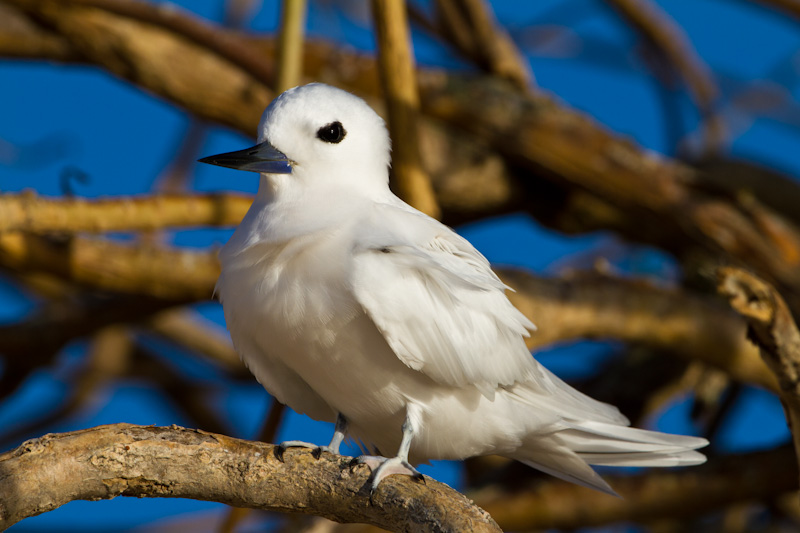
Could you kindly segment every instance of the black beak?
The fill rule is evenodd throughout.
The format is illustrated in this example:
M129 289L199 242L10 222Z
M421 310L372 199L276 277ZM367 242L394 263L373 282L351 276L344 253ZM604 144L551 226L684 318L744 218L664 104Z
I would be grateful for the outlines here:
M238 151L220 154L199 159L199 162L240 170L263 173L276 174L288 174L292 172L292 161L266 141L253 147Z

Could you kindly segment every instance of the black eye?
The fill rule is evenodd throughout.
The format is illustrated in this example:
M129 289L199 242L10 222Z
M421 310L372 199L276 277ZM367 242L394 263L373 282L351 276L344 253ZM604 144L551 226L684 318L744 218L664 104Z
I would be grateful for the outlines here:
M346 135L346 133L340 121L336 121L325 126L319 129L316 135L322 140L329 143L338 143L342 141Z

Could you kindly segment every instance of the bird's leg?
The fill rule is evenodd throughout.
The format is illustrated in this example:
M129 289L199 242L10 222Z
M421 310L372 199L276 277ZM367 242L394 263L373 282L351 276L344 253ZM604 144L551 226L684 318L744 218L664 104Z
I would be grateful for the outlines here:
M335 455L339 455L340 446L344 439L346 434L348 424L346 418L340 413L338 413L335 425L334 434L328 446L319 446L312 443L301 441L284 441L277 446L278 453L281 458L286 448L293 447L301 447L312 448L314 457L319 458L323 451L331 453Z
M356 459L356 463L365 464L372 470L370 492L373 493L384 478L390 475L397 474L409 475L416 480L424 481L424 477L408 462L408 457L411 443L418 429L415 427L414 420L419 418L412 415L412 410L416 414L416 410L414 406L410 406L407 415L402 427L402 439L396 456L392 458L388 458L377 456L362 455Z

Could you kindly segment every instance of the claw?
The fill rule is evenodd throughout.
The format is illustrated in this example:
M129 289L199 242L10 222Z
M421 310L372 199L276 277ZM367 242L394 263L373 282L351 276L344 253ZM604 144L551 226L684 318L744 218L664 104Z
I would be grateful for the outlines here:
M284 454L287 448L294 447L312 448L310 449L315 450L320 447L314 444L301 441L285 441L275 446L275 454L279 461L284 462ZM312 450L312 454L314 453Z
M407 475L416 481L425 482L424 476L405 460L400 457L387 458L376 456L370 456L364 455L353 460L350 464L365 464L371 469L372 473L368 482L370 483L370 496L371 498L381 481L387 477L394 474Z
M310 448L315 459L320 459L322 452L328 452L334 455L339 455L339 448L342 441L344 440L347 427L347 422L343 415L339 414L337 418L334 435L329 445L325 446L321 446L303 441L285 441L279 444L275 448L275 454L279 461L284 462L283 456L286 449L290 447L297 447Z

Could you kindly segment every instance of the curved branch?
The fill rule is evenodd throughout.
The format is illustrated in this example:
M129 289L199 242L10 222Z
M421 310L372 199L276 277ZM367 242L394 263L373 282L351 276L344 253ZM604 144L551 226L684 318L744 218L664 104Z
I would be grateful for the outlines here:
M49 511L73 500L111 499L118 496L187 498L221 502L234 506L322 516L338 521L374 524L392 531L459 531L496 532L500 531L489 515L472 504L467 498L445 485L429 479L422 485L405 476L392 476L386 479L370 499L368 482L369 468L360 465L351 467L349 458L324 454L317 461L308 450L287 450L282 461L277 458L273 446L174 426L168 428L117 424L68 433L48 435L25 443L15 450L0 455L0 528L4 529L27 517Z

